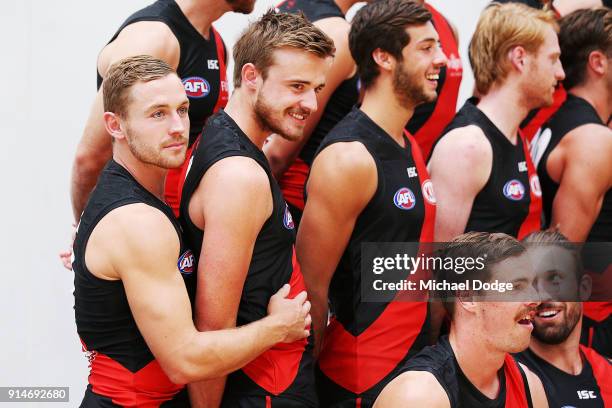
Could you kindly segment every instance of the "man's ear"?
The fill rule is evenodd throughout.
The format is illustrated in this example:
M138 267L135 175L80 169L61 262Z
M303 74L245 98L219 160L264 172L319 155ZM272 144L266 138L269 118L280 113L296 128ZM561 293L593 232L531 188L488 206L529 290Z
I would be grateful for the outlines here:
M589 70L594 72L598 76L602 76L605 74L608 67L608 58L604 53L599 50L594 50L589 54L588 59L588 66Z
M389 71L393 70L396 62L395 58L390 54L386 51L385 51L380 48L376 48L372 53L372 57L375 62L381 69Z
M592 278L588 274L584 274L581 278L579 282L578 291L579 297L578 301L587 301L590 299L592 292Z
M126 137L122 128L122 122L120 116L115 113L111 112L104 112L103 117L104 122L106 131L110 134L112 138L116 140L121 139Z
M507 57L509 58L512 65L517 71L521 72L525 72L527 64L527 60L528 56L526 50L521 46L515 46L509 51Z
M244 86L249 89L254 90L257 88L258 80L262 77L261 72L257 69L253 63L247 63L242 67L241 74L241 86Z

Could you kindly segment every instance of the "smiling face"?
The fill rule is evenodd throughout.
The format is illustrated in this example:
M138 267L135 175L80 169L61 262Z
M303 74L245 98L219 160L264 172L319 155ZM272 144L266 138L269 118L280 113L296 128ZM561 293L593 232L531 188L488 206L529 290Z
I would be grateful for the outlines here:
M580 286L576 274L576 261L570 251L558 246L545 246L540 245L530 247L528 252L531 257L538 279L538 289L543 301L538 307L534 322L533 337L543 343L548 344L559 344L565 341L575 329L582 315L582 304L578 302L566 302L558 301L568 299L579 300L580 295Z
M497 280L504 282L511 282L515 288L506 295L502 295L507 299L500 299L498 294L493 295L489 294L485 295L482 302L478 302L479 326L476 331L482 334L482 338L492 348L500 351L513 353L521 351L528 347L533 326L533 320L536 312L536 308L539 304L539 298L534 286L535 275L529 259L526 254L508 258L492 266L490 282ZM510 301L513 299L522 301Z
M317 95L325 85L325 79L332 62L332 57L322 58L312 53L293 48L285 48L274 51L273 57L274 63L267 68L265 77L260 75L254 107L254 113L258 122L263 130L278 134L284 138L293 141L298 140L303 136L304 130L308 117L317 110Z
M440 70L446 64L447 60L439 45L439 37L431 22L422 25L410 27L406 29L410 37L410 42L402 51L402 60L398 62L393 72L392 80L394 93L403 106L420 104L434 101L437 97L437 89Z
M189 119L188 115L189 103L182 83L176 74L171 74L159 79L146 82L137 82L129 90L128 103L124 117L119 117L120 125L131 153L141 162L168 169L180 167L185 160L189 131Z
M553 102L553 96L557 83L563 80L565 76L560 59L560 49L556 32L551 27L547 27L543 43L539 48L537 52L529 55L528 66L524 74L525 80L522 87L527 104L531 108L535 108L545 106L550 106Z

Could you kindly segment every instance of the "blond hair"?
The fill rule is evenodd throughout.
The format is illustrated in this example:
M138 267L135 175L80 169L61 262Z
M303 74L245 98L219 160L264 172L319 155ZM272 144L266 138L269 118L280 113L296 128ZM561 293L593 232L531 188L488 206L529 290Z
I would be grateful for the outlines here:
M242 67L248 63L252 63L262 74L265 80L268 68L274 63L273 54L275 50L285 47L290 47L314 54L322 58L334 55L335 50L333 40L306 19L303 14L280 13L270 9L257 21L249 25L235 45L233 54L235 63L234 70L234 87L239 88L241 84L241 77Z
M479 93L486 94L490 89L493 83L506 80L512 65L507 55L511 49L517 46L522 46L528 53L536 53L545 40L546 30L551 27L558 32L558 26L553 12L549 10L540 10L518 3L494 3L483 11L479 19L476 30L469 45L469 58L474 74L476 86Z
M166 76L175 72L166 62L148 55L138 55L123 59L113 64L109 69L103 83L103 103L105 112L112 112L120 116L125 116L127 112L127 107L129 103L129 91L132 86L138 82L149 82Z

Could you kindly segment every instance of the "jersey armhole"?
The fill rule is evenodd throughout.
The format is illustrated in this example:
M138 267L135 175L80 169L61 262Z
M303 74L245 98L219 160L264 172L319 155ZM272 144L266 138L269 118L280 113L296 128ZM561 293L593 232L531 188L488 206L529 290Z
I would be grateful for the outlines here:
M530 390L528 381L525 373L520 363L517 363L517 366L521 375L524 385L525 392L526 394L526 398L528 405L529 408L533 408L533 403Z

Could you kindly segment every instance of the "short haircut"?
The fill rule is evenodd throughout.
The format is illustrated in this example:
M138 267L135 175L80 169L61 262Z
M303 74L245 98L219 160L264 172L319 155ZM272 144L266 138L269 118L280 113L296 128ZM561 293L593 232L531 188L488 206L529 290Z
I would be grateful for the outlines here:
M516 239L506 234L500 233L469 232L456 237L441 248L436 255L444 259L450 258L454 260L461 258L466 259L470 258L475 260L480 257L484 265L482 269L475 268L462 273L458 273L451 269L440 268L434 271L436 279L452 283L459 283L477 280L489 282L491 278L491 268L497 264L509 258L519 256L525 252L525 247ZM441 292L444 307L452 319L457 295L453 290Z
M469 46L469 58L474 74L476 87L479 93L483 95L489 92L492 84L499 81L504 82L511 70L511 62L508 56L509 51L517 46L522 46L528 53L536 53L545 40L546 30L550 27L558 32L558 26L553 12L549 10L540 10L518 3L509 3L503 4L493 3L483 11L479 19L476 29Z
M574 260L574 269L577 281L580 281L584 273L581 254L581 245L571 242L561 233L555 230L550 230L546 231L537 231L532 233L525 237L522 241L527 247L539 245L544 246L554 246L562 248L568 251L572 256Z
M310 22L306 18L302 13L294 14L277 12L273 10L269 10L258 20L250 24L236 43L233 50L234 62L234 86L238 89L241 85L241 75L243 66L248 63L252 63L261 73L265 80L268 68L274 64L273 54L275 50L287 47L305 51L313 54L322 58L333 56L335 51L333 40Z
M112 112L120 116L125 116L127 113L127 107L129 103L130 88L135 84L139 82L148 82L162 78L175 72L166 62L148 55L138 55L123 59L111 65L103 82L103 103L105 112Z
M589 56L593 51L601 51L609 57L612 56L612 10L605 8L597 9L580 9L566 16L560 20L560 27L559 40L561 51L561 61L566 74L563 83L567 90L584 82Z
M399 61L402 61L402 50L410 41L410 37L406 30L408 27L422 25L432 20L432 15L426 8L411 0L380 0L368 4L360 9L356 14L351 23L351 29L349 35L349 46L351 54L357 65L361 85L364 89L371 85L380 73L380 68L374 60L372 54L377 48L387 52Z

